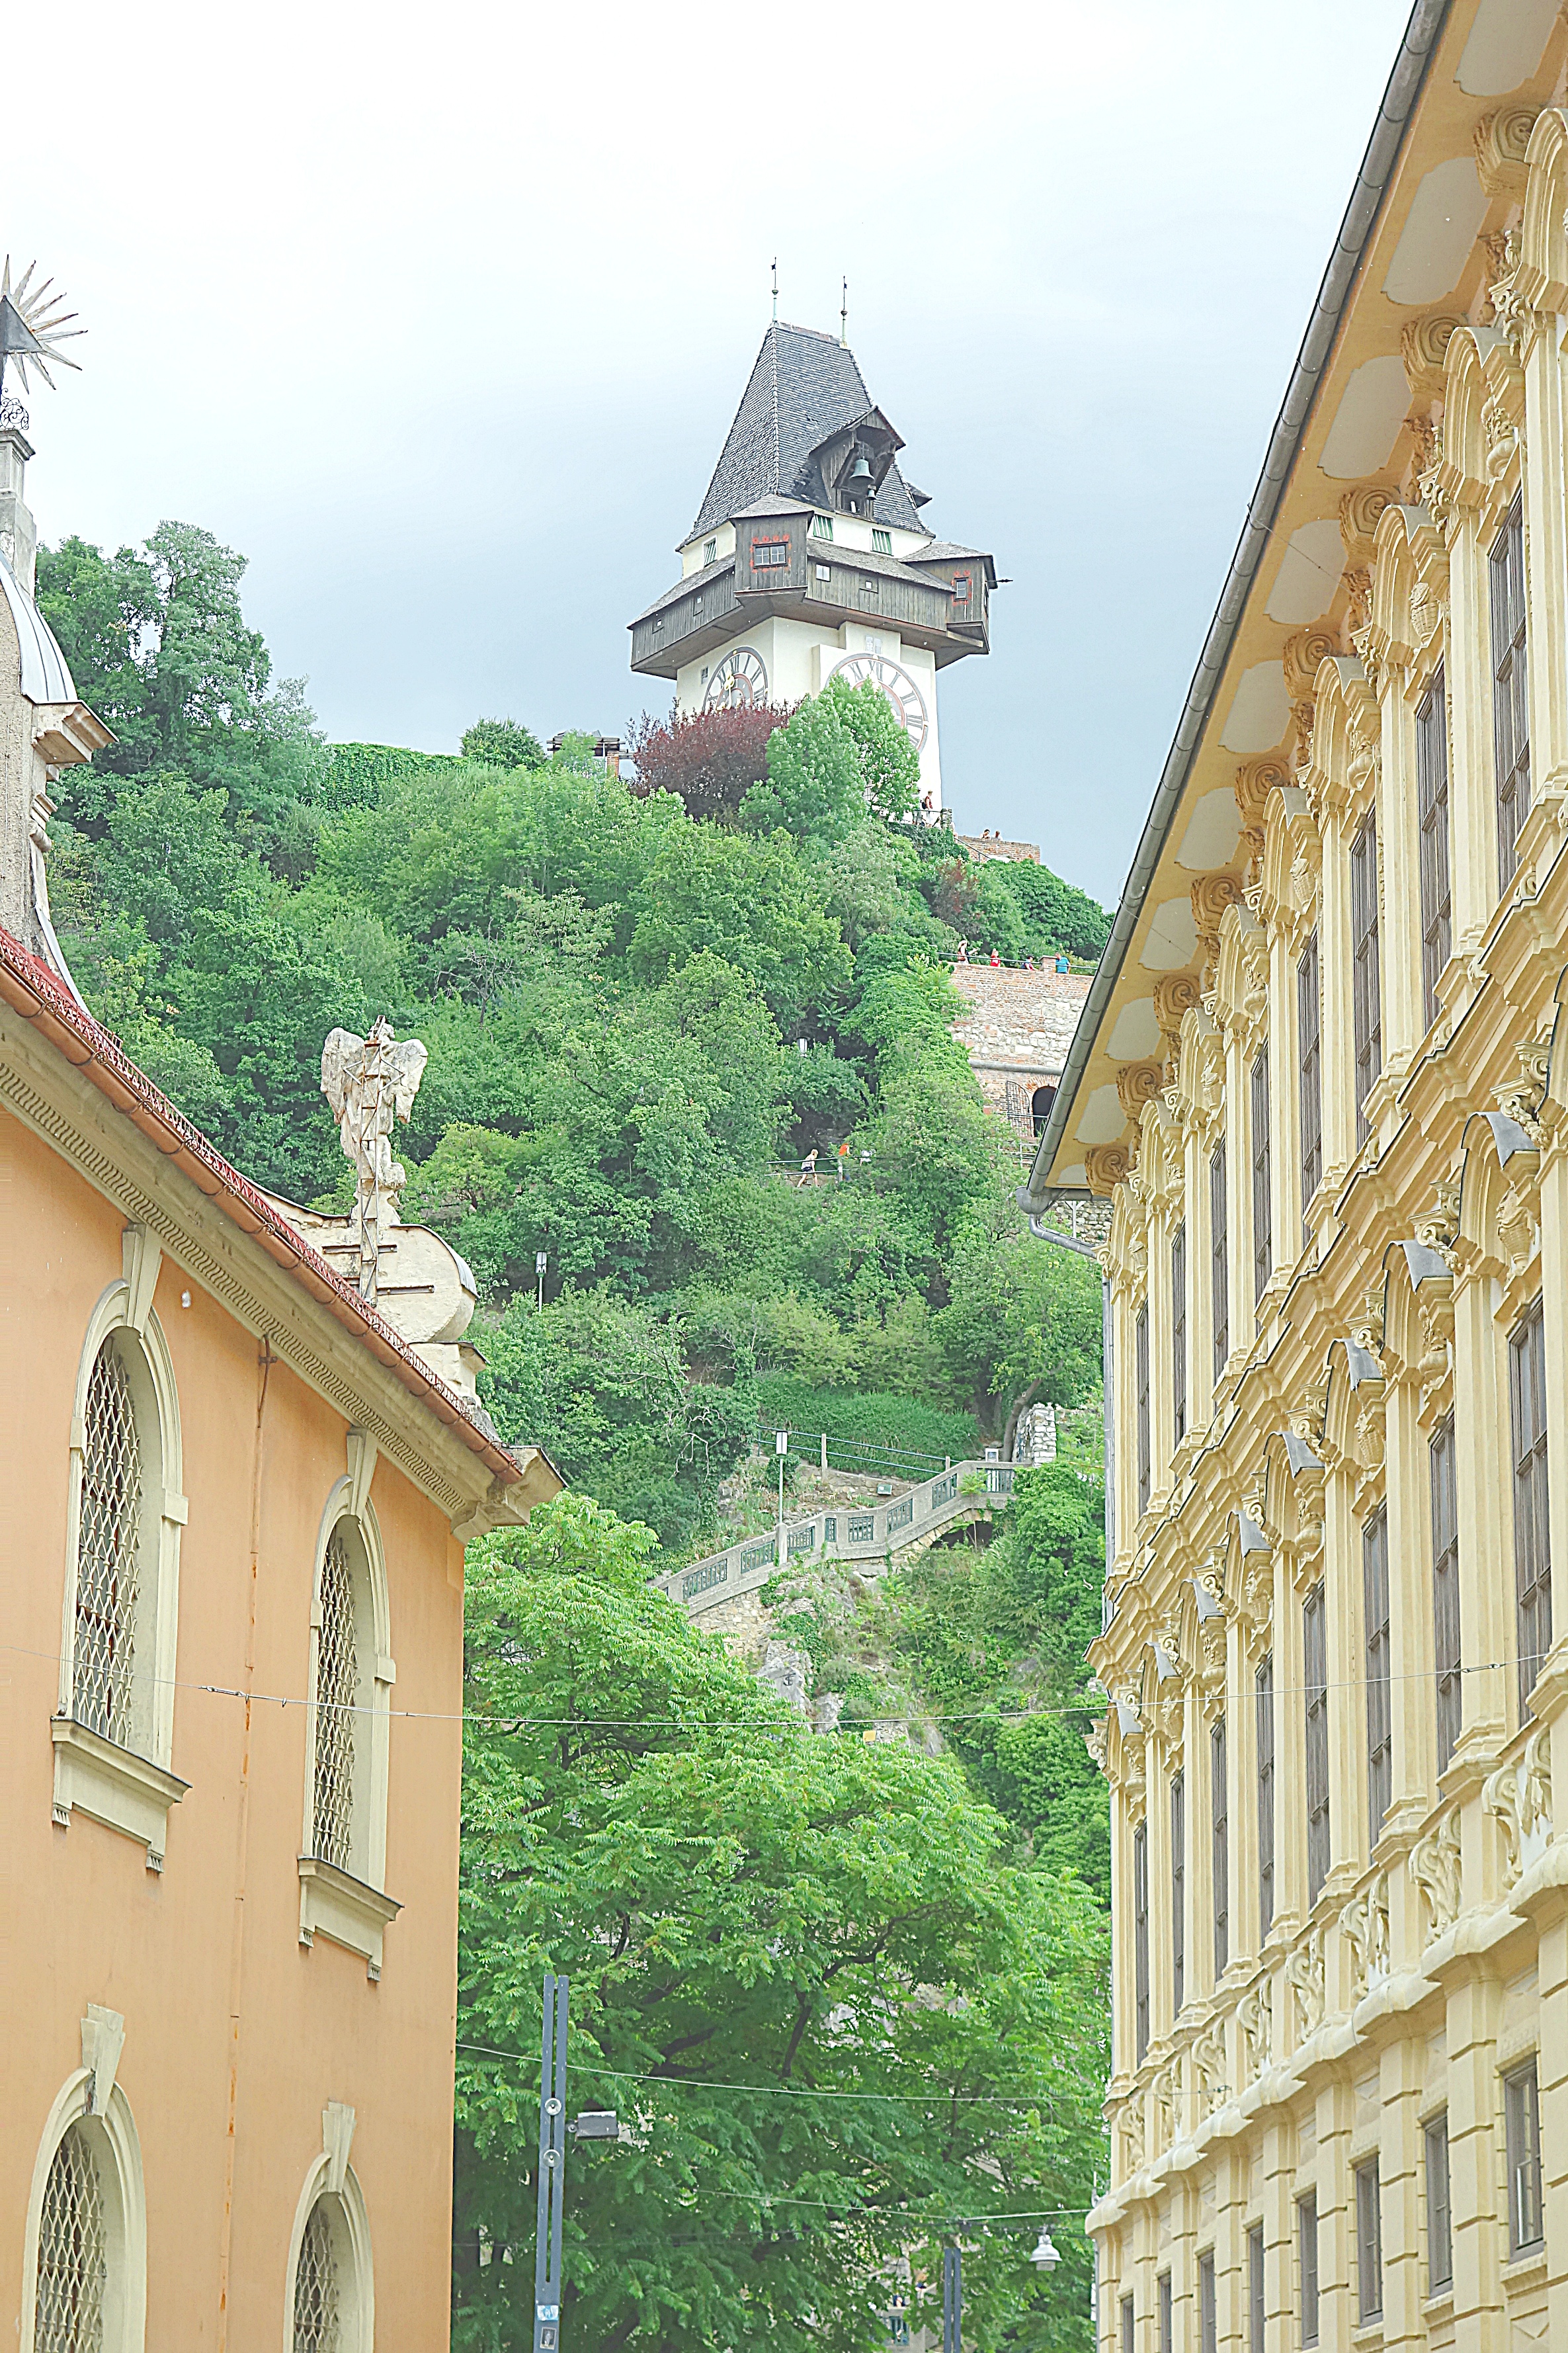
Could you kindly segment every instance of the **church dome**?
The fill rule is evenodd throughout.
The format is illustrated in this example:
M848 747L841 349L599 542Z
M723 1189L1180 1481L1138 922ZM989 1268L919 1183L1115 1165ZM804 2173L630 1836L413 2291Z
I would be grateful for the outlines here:
M20 687L23 697L36 704L75 703L79 699L65 656L49 627L4 555L0 554L0 584L16 632L20 656Z

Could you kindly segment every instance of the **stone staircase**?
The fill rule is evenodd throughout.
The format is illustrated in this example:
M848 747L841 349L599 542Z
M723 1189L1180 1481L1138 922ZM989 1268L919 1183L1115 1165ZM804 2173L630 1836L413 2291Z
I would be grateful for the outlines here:
M960 1461L889 1503L821 1511L809 1519L785 1524L781 1530L747 1539L656 1580L670 1597L682 1602L692 1616L761 1587L781 1569L796 1563L833 1559L878 1570L890 1567L907 1553L1012 1492L1016 1465L975 1460Z

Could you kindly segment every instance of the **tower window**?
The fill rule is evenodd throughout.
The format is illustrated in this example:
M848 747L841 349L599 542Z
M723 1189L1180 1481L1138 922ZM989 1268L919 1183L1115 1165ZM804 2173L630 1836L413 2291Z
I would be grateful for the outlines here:
M859 586L860 599L862 606L876 606L879 600L879 582L875 576L862 576Z
M972 575L966 572L955 574L952 586L952 592L954 603L960 605L968 604L972 595Z
M787 565L789 558L789 541L785 539L754 539L752 543L751 562L753 572Z
M890 530L879 527L873 527L872 541L873 551L887 555L892 555L892 546Z
M831 542L834 537L833 522L830 515L817 513L813 515L810 526L811 535Z
M704 566L712 565L717 559L717 538L711 538L704 543L703 556Z

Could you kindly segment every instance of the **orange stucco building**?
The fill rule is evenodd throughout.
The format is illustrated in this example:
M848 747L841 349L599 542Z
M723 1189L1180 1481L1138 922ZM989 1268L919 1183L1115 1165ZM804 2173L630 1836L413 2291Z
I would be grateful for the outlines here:
M104 742L36 610L12 533L0 569L0 1472L5 1535L0 1614L0 2337L24 2353L142 2353L142 2347L339 2353L446 2347L448 2316L464 1541L558 1488L543 1457L503 1450L479 1408L212 1148L132 1066L77 999L49 928L40 845L52 775ZM0 438L19 498L18 434Z

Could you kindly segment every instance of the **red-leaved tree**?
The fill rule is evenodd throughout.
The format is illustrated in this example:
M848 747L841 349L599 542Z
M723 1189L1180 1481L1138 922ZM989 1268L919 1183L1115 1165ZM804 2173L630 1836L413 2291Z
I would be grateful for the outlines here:
M756 705L736 708L720 708L658 720L645 712L632 726L627 744L637 773L629 788L641 796L663 789L679 797L691 818L731 822L750 788L767 776L767 740L791 715L786 706Z

